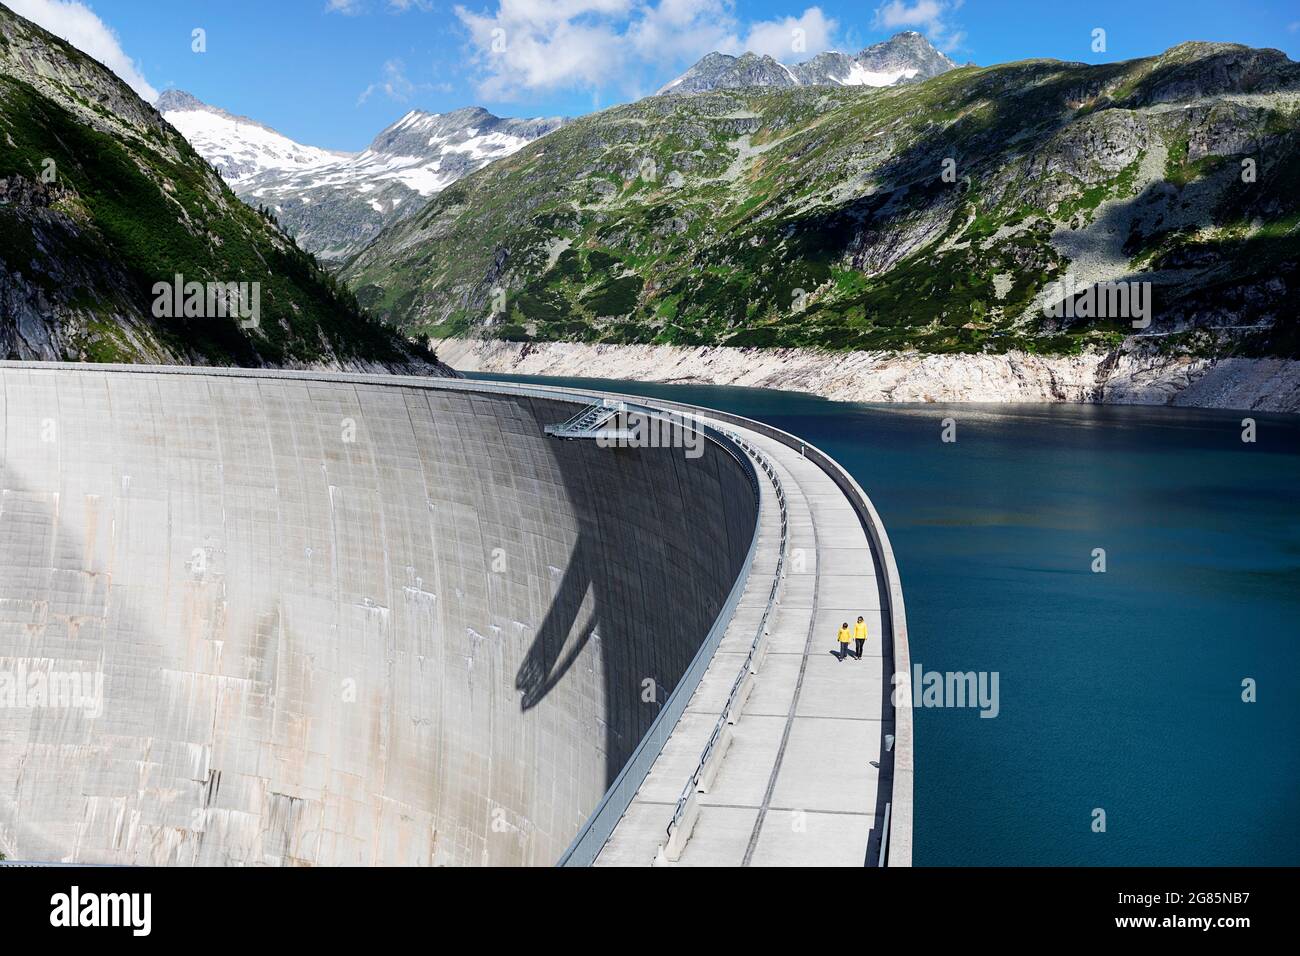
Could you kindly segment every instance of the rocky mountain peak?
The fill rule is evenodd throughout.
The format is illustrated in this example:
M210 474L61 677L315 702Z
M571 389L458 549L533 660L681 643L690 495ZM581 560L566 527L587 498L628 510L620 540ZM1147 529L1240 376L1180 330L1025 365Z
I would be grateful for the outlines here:
M662 88L659 93L690 93L724 89L742 89L766 87L784 88L823 85L846 86L888 86L924 80L955 68L957 64L934 47L926 37L914 31L905 31L852 55L834 51L824 52L802 63L787 65L770 56L747 52L738 57L716 52L706 55L685 73Z
M302 246L325 260L342 260L358 252L385 227L418 212L429 198L465 175L509 154L564 124L564 118L500 118L480 106L469 106L439 114L413 108L380 132L359 155L331 155L324 161L295 166L269 167L234 182L238 195L253 206L266 206ZM199 147L207 156L218 155L229 148L217 143Z
M939 50L923 35L913 30L897 34L885 41L871 45L857 54L854 58L858 63L870 69L884 70L899 69L917 69L919 77L935 76L954 68L958 65Z
M177 89L167 89L160 94L154 103L155 108L160 112L190 110L214 111L214 108L209 106L188 92Z

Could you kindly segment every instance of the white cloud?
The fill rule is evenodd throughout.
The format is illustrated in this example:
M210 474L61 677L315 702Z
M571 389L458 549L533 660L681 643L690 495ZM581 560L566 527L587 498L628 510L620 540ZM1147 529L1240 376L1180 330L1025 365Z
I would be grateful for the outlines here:
M643 5L627 25L624 39L638 58L649 63L675 63L685 59L695 59L714 50L732 52L741 45L736 33L738 27L727 0L660 0L657 6Z
M782 19L758 23L751 27L744 43L745 49L761 54L769 55L782 62L795 62L832 48L834 37L838 29L838 21L827 17L819 7L810 7L798 18L788 16Z
M624 38L615 25L615 18L627 15L630 0L501 0L494 14L476 14L458 5L454 10L467 29L485 75L478 87L481 94L489 98L509 98L524 90L547 90L565 86L599 87L619 68Z
M509 99L527 92L572 88L599 89L613 85L634 87L645 79L637 74L644 68L660 72L685 66L712 50L735 54L751 49L791 63L829 48L838 25L817 7L808 8L798 17L744 24L736 18L731 0L499 0L494 10L479 13L457 5L455 12L467 30L481 74L479 94L490 99Z
M363 0L326 0L325 13L339 13L346 16L355 16L370 12L371 6ZM386 7L391 13L403 13L413 10L427 12L432 11L435 7L433 0L387 0Z
M883 29L894 29L898 27L924 25L939 18L944 5L936 0L919 0L910 6L903 0L892 0L876 9L874 17L874 25Z
M506 9L493 16L477 15L458 7L456 13L467 28L485 74L479 85L479 92L491 99L508 98L522 90L543 90L572 85L597 86L618 62L619 36L612 28L600 25L586 25L565 20L549 23L511 17Z
M369 85L358 98L357 105L363 104L376 92L383 92L388 98L397 102L406 102L420 89L428 84L417 85L407 77L405 63L400 59L390 59L384 63L380 80Z
M10 9L70 43L83 52L104 64L124 81L140 96L151 103L159 93L145 78L138 65L123 51L116 33L85 5L75 0L3 0Z
M937 48L950 52L960 47L967 34L950 22L950 16L962 7L964 0L916 0L910 4L903 0L891 0L875 9L872 26L876 29L891 30L908 27L919 27Z

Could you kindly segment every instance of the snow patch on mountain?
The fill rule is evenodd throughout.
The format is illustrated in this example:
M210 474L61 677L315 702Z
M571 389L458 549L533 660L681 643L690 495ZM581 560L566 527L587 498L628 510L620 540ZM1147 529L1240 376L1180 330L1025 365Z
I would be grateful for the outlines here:
M918 70L914 68L887 72L874 71L866 69L860 64L854 63L848 75L841 77L837 80L841 85L850 86L862 86L881 87L894 85L904 80L910 80L918 74Z
M168 90L154 104L167 121L181 133L200 154L212 164L227 182L233 185L265 172L308 169L336 162L350 155L299 143L263 124L206 104L184 91Z
M428 199L464 176L512 153L563 124L564 119L502 119L477 106L441 114L411 110L378 134L362 153L341 153L299 144L264 125L210 106L181 91L167 91L156 106L250 205L268 207L300 246L326 260L342 260L360 250L385 226L417 212Z

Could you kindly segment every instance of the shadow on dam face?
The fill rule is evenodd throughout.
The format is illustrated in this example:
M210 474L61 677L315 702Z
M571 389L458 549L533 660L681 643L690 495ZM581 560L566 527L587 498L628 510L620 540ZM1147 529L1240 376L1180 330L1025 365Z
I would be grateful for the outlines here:
M757 507L741 465L709 444L699 460L670 449L611 449L543 437L542 426L568 418L575 406L558 401L361 382L0 366L0 848L9 858L139 864L550 864L560 855L640 740L699 647L743 564ZM99 709L56 701L55 682L72 674L99 676ZM43 700L15 678L43 674Z
M538 707L581 657L589 641L598 639L606 705L605 727L606 785L612 784L694 656L718 614L743 563L753 529L752 493L734 462L705 442L706 462L687 459L679 449L599 448L592 440L549 444L577 521L576 539L550 606L515 677L524 710Z

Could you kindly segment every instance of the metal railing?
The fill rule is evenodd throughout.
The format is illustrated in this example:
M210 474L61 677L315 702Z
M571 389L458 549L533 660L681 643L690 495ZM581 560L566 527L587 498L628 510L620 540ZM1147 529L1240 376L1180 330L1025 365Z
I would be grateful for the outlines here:
M886 803L881 828L881 838L877 864L878 868L887 866L888 854L889 833L892 803Z
M697 765L686 783L675 805L673 815L666 829L667 838L671 841L675 831L681 824L691 798L698 787L709 763L732 718L745 683L757 670L756 659L768 630L768 624L776 605L782 579L784 575L789 525L786 493L774 466L768 458L734 432L725 432L728 438L749 455L772 482L779 507L780 537L777 562L766 603L747 654L732 685L718 719L704 747Z

